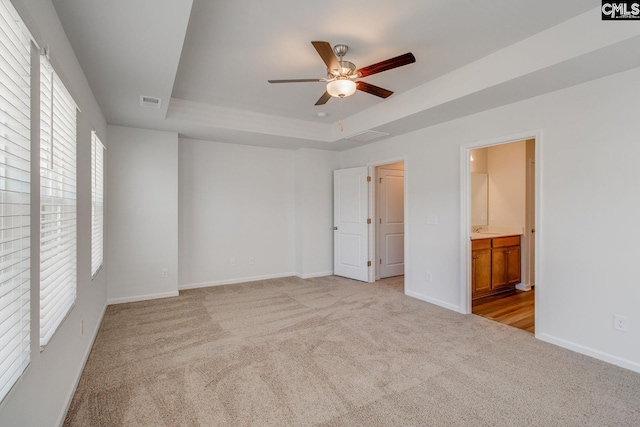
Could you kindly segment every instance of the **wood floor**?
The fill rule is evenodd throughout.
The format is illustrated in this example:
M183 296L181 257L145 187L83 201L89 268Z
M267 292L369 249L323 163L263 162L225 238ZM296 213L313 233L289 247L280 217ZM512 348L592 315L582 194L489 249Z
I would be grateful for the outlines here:
M534 304L535 290L527 291L515 290L498 295L481 298L473 301L472 306L472 313L505 324L534 333L535 329Z

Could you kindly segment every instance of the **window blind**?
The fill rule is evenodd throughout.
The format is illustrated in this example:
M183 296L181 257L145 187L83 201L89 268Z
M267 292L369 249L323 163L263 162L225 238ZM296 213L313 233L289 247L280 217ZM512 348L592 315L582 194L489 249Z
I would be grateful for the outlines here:
M91 257L91 272L93 277L98 271L103 263L103 242L104 238L103 234L104 224L104 147L97 135L95 131L92 131L91 146L91 167L92 211Z
M41 205L40 210L40 344L44 348L75 302L77 281L76 260L77 247L76 236L76 105L46 57L41 56L41 88L40 192Z
M30 361L30 135L30 97L30 40L13 6L6 0L0 0L0 7L0 401L4 398Z

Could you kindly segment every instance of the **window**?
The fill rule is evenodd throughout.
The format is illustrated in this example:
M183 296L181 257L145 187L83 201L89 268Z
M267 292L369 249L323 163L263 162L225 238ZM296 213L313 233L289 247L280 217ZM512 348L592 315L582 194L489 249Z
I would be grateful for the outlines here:
M91 273L93 277L103 264L103 243L104 205L104 147L97 135L93 130L91 141L91 183L92 205L92 223L91 246Z
M30 171L30 132L31 127L30 102L30 39L13 7L8 0L0 0L0 401L4 398L30 361Z
M77 244L76 239L76 105L45 56L41 56L41 81L40 94L41 98L40 143L40 240L40 346L45 346L74 304L76 297L77 278L76 263Z

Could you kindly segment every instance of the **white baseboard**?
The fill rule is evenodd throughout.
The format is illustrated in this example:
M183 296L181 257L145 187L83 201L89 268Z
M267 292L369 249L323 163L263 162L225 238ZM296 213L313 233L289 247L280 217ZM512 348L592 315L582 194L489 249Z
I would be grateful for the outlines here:
M535 335L538 339L567 349L579 353L601 360L626 369L640 373L640 363L639 363L622 358L588 347L569 341L543 333Z
M302 279L307 279L321 277L331 276L335 273L332 271L326 271L324 272L320 272L308 274L296 274L296 276Z
M132 302L136 302L157 299L165 298L170 297L175 297L179 295L178 291L169 292L154 294L144 295L129 297L116 298L108 299L107 302L108 305L118 304Z
M246 277L242 278L221 280L209 282L196 283L179 285L179 290L183 290L200 288L207 287L226 285L234 284L264 280L287 277L295 276L296 274L292 272L287 272L289 273L284 273L269 275Z
M461 313L463 313L459 306L451 304L447 302L426 296L409 290L405 290L406 295L426 302L434 304L447 309Z
M103 320L106 310L107 305L106 303L102 310L95 327L88 345L83 356L81 365L79 367L74 379L74 384L66 398L66 404L60 414L56 423L57 426L62 426L71 403L76 391L82 374L96 338Z

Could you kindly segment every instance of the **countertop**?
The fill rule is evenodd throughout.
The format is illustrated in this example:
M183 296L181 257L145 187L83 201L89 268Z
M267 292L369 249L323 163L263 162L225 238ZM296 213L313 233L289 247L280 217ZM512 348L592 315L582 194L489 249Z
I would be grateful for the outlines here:
M471 240L487 239L503 237L514 236L521 236L523 233L513 232L490 232L485 231L481 232L471 232Z

